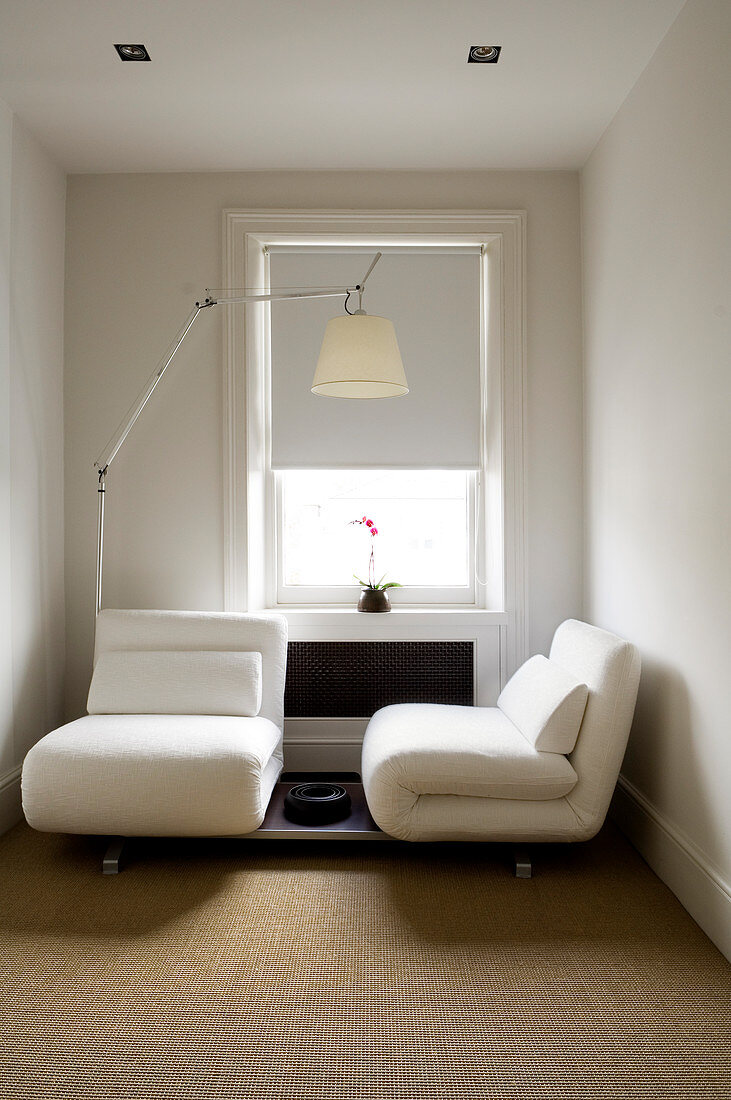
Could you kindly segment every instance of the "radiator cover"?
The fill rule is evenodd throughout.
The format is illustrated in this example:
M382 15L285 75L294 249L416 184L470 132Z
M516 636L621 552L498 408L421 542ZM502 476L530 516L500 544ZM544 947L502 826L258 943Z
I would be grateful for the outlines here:
M474 701L473 641L378 641L374 642L289 642L284 709L287 718L369 718L378 708L395 703L437 703L472 705Z

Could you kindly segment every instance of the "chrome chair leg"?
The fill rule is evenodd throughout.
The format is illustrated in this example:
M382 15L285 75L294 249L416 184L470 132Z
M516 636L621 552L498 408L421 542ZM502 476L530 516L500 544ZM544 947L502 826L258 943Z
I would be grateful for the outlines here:
M102 873L106 875L118 874L121 869L123 851L127 838L123 837L112 837L102 860Z
M532 863L530 854L528 850L524 848L516 848L513 850L514 870L515 878L532 878Z

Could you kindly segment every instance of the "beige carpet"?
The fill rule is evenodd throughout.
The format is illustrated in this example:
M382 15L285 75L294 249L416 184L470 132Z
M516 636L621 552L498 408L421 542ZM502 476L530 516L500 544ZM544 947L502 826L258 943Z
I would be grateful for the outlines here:
M40 835L21 825L0 840L0 1091L4 1100L131 1098L299 1100L539 1098L730 1097L731 968L627 843L611 827L589 845L545 848L532 881L512 879L504 851L495 848L320 845L227 842L138 842L126 870L118 877L101 877L99 840Z

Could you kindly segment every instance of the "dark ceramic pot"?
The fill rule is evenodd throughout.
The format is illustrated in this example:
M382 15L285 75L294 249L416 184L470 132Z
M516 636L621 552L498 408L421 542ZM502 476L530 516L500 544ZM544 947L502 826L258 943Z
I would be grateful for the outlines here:
M391 608L390 602L387 590L379 590L363 587L361 593L357 607L358 612L380 613L389 612Z
M309 782L293 786L287 793L284 800L284 814L287 819L300 824L310 825L327 824L342 820L348 817L351 811L351 798L345 787L339 784L324 782Z

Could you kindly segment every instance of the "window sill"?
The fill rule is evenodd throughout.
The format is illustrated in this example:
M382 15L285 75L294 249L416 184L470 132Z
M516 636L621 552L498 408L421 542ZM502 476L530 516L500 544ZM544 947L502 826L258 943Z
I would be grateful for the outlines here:
M284 615L288 622L290 640L315 640L319 637L332 639L355 640L359 638L436 637L473 635L475 629L496 628L508 624L510 620L509 612L459 606L422 607L417 605L407 606L394 606L389 613L363 613L350 606L293 606L289 605L265 609L271 612Z

